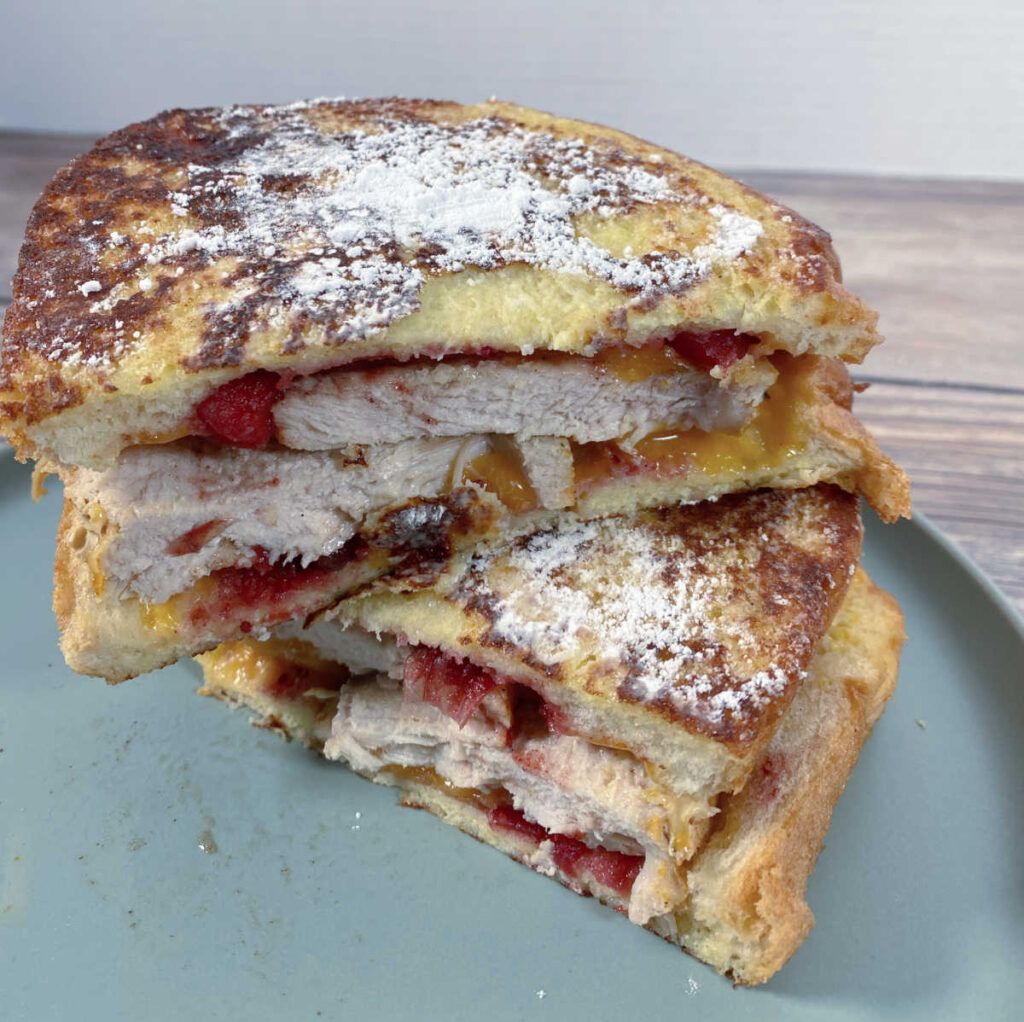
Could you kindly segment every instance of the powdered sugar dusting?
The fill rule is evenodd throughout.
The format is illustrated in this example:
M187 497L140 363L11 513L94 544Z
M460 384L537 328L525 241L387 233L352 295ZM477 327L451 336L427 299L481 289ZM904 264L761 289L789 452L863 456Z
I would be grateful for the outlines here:
M792 657L754 667L758 640L743 623L723 612L735 598L736 577L722 568L722 558L736 565L758 554L723 537L713 569L706 568L706 552L659 529L615 519L584 522L567 515L554 529L525 537L501 549L494 584L489 573L492 553L479 554L469 572L473 600L488 605L491 640L525 650L547 665L588 656L613 668L625 663L629 672L619 694L632 701L670 705L678 714L715 728L747 719L781 696L801 670ZM798 629L792 650L801 647Z
M172 195L175 208L190 209L195 198L222 193L241 216L234 230L215 224L163 239L149 253L150 264L194 249L216 256L257 251L286 272L274 274L281 297L295 308L320 316L329 308L344 310L335 338L363 337L414 311L426 275L521 262L560 272L594 276L642 296L679 290L709 275L716 264L738 258L763 233L760 223L717 204L708 210L718 229L690 254L619 258L575 232L574 217L590 211L606 216L635 204L688 201L665 177L629 161L613 165L581 140L559 140L489 117L457 125L386 119L380 131L323 132L312 125L302 104L260 113L242 108L227 109L220 119L230 138L249 141L237 156L211 167L191 165L188 186ZM300 188L276 187L280 175L303 183Z
M312 326L319 343L338 344L371 336L418 310L422 289L431 277L522 264L558 273L603 281L623 292L623 305L645 305L665 294L679 293L750 251L764 231L760 223L723 204L712 202L665 160L623 150L615 140L559 137L493 114L466 121L421 115L419 106L401 101L310 101L275 107L172 112L117 134L79 162L92 187L119 196L103 216L91 219L63 249L61 265L37 267L40 282L75 272L57 305L50 301L29 339L34 350L51 361L102 368L146 340L149 326L177 298L167 290L189 270L180 287L185 300L201 302L206 325L183 364L191 368L240 363L242 347L251 334L273 328L284 334L285 351L303 346ZM616 254L578 231L579 217L610 218L652 204L689 207L699 228L691 251L668 248ZM120 217L133 195L148 215ZM207 267L216 267L216 287L195 278ZM132 168L127 178L120 163L127 158ZM112 327L115 319L131 324L125 329Z

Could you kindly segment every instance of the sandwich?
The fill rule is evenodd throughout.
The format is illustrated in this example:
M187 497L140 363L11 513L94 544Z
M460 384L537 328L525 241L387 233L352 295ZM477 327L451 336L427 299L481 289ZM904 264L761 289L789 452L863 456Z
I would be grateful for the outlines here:
M860 529L856 500L831 486L736 495L721 501L594 520L563 514L533 529L510 532L459 557L430 589L415 591L386 578L307 623L291 623L264 640L242 639L201 656L207 694L253 709L263 723L376 781L400 788L403 804L423 808L578 893L594 896L743 984L764 982L793 954L814 923L803 894L832 811L865 738L892 691L903 632L899 610L858 568Z
M813 921L802 895L837 797L894 684L903 627L897 606L859 571L861 499L887 521L909 514L908 481L853 414L849 371L879 340L875 314L845 288L828 235L787 208L698 163L620 132L496 101L475 105L391 99L171 111L109 135L55 176L30 217L0 350L0 429L41 480L56 473L65 489L54 571L54 603L65 659L74 670L118 681L198 654L209 694L250 707L260 719L569 887L599 899L742 983L762 983L795 951Z
M20 456L61 477L67 499L58 539L54 601L69 666L116 681L319 611L385 576L429 586L464 549L557 512L592 519L763 488L794 490L825 482L863 496L887 520L908 513L907 481L852 414L848 363L858 362L878 340L874 314L845 288L827 235L792 211L691 160L619 132L498 102L474 106L381 99L172 111L114 133L56 175L32 213L6 319L0 378L0 427Z

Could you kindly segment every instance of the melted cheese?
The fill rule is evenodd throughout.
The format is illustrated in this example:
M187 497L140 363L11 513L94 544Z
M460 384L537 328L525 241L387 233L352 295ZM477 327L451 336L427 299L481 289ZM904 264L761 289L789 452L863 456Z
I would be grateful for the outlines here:
M144 625L161 635L168 636L178 634L183 628L188 618L189 610L213 596L215 582L211 575L198 580L193 586L161 603L142 603L142 619Z
M463 479L477 483L495 495L513 513L522 513L536 509L538 505L537 496L529 481L522 464L510 454L495 448L476 458L466 466L463 472Z
M623 345L619 345L603 349L594 356L594 364L612 373L624 382L638 382L651 376L674 373L684 369L693 369L668 344L649 344L638 348Z
M140 433L133 438L134 444L147 445L160 445L170 443L194 435L195 431L190 422L158 433L152 432Z
M180 621L179 615L176 611L177 596L161 604L142 604L142 623L146 628L163 636L172 636L178 633Z
M310 643L298 639L273 637L259 642L244 640L225 643L202 655L202 665L208 680L216 687L250 689L261 691L280 699L296 699L298 693L279 690L280 680L284 675L294 674L297 667L306 669L303 677L311 684L302 694L325 698L336 698L339 684L348 677L348 672L336 662L325 660Z
M413 784L436 788L459 800L485 810L492 808L501 802L501 798L493 791L488 792L481 789L457 787L439 773L434 767L426 765L412 766L393 764L387 764L380 772L395 779L395 782L404 787ZM381 755L384 750L375 750L377 755Z
M102 597L106 591L106 575L102 566L102 558L104 550L102 539L107 530L107 516L97 503L90 503L85 507L86 529L87 533L85 558L90 574L93 591L97 597Z
M814 359L793 360L779 375L749 422L735 432L708 432L696 429L666 429L648 434L627 450L615 443L573 444L577 497L587 494L611 477L640 473L661 477L687 474L695 470L712 476L739 476L755 468L770 470L777 468L808 440L807 409L814 403L816 394L811 380L816 363Z

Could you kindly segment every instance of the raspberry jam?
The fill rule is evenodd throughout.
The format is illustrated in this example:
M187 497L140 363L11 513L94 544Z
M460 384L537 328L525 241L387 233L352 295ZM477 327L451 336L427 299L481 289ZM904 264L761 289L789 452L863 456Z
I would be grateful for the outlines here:
M258 549L252 564L246 567L236 566L219 569L199 583L203 593L192 597L187 614L190 625L195 629L205 628L212 622L218 622L222 629L236 627L245 634L250 633L254 624L269 625L311 610L322 601L323 593L342 586L340 574L365 556L365 546L356 541L351 541L338 551L304 566L298 561L272 562L264 551Z
M511 690L512 722L506 737L510 744L522 735L529 733L573 734L570 723L563 709L547 702L534 690L505 676L444 652L436 647L415 646L406 659L403 668L404 699L411 702L422 701L431 704L451 718L462 728L477 711L487 693L499 686L509 686Z
M730 330L719 330L705 333L678 332L666 342L685 360L696 367L709 371L715 368L726 370L745 355L757 338L748 335L738 334Z
M488 811L488 823L493 829L513 832L539 845L544 841L552 842L552 857L557 867L570 878L578 879L583 872L589 873L593 880L628 899L645 857L613 851L602 847L591 848L580 839L565 835L553 834L539 824L527 819L522 812L508 805L500 805Z
M403 676L405 697L409 700L422 700L436 707L463 727L473 715L488 692L499 684L497 677L488 670L450 656L435 648L420 645L411 652L405 661Z
M500 805L488 811L488 823L493 828L514 832L538 844L545 840L549 837L549 832L541 825L527 820L523 813L509 805Z
M282 602L299 589L313 586L323 581L338 559L342 563L348 558L323 558L304 568L299 562L272 563L264 551L259 551L250 567L231 567L220 570L214 574L218 587L218 596L225 605L232 607L271 607Z
M268 371L258 370L224 384L204 399L196 408L197 417L209 434L222 443L253 449L264 447L275 437L275 424L272 412L274 406L283 395L277 375Z

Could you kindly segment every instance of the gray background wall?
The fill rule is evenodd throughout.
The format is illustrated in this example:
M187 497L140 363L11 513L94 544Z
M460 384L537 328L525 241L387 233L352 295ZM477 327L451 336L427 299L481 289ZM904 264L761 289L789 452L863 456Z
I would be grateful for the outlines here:
M576 0L364 0L358 3L320 0L127 3L120 0L0 0L0 127L101 133L170 106L285 100L310 96L403 94L472 100L494 95L623 127L721 166L1024 179L1024 3L1019 0L818 0L737 0L730 2L651 0L587 3Z

